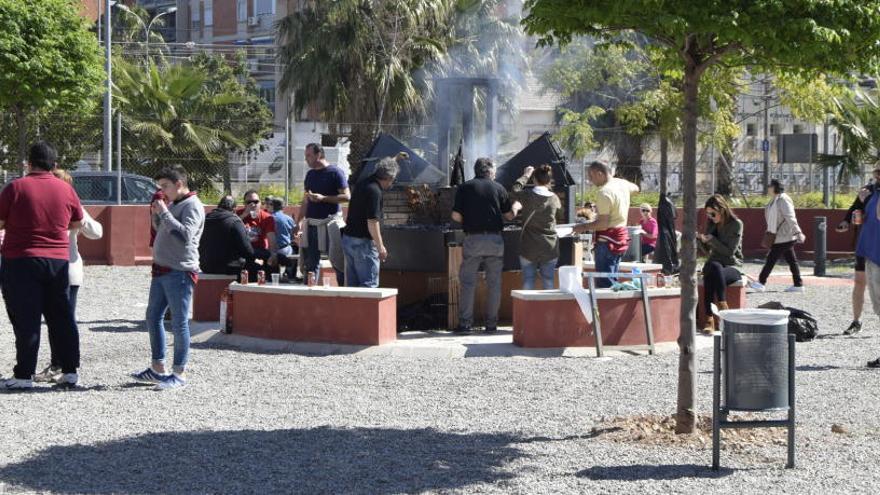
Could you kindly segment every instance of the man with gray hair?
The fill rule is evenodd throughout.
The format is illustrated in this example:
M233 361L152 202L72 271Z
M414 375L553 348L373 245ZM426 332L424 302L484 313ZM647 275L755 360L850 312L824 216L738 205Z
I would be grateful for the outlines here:
M512 221L520 207L518 203L512 205L506 189L495 181L495 166L489 158L478 158L474 166L475 178L466 182L457 188L451 217L453 221L462 224L465 235L462 251L463 260L460 269L459 325L455 333L464 334L470 333L473 322L473 309L478 270L482 266L485 272L488 291L486 303L485 327L486 333L494 333L497 329L497 316L500 303L504 247L502 235L504 220Z
M378 287L379 279L380 263L389 256L382 238L380 224L383 214L383 192L391 187L398 173L399 167L393 158L384 158L377 164L375 172L369 177L357 184L351 198L345 227L342 233L342 245L345 257L345 285L351 287Z

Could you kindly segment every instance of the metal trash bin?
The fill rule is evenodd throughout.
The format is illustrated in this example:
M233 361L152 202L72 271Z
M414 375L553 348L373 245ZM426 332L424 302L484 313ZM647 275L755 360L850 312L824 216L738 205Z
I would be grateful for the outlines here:
M626 252L622 257L622 261L640 262L642 257L641 252L641 226L627 226L628 234L630 239L630 243Z
M787 449L788 453L786 468L795 468L795 336L788 333L789 310L743 309L720 311L722 334L714 336L713 379L713 434L712 467L717 471L720 466L720 430L727 428L785 427L788 431ZM729 411L758 411L762 412L787 411L785 419L728 420Z
M720 311L724 344L724 402L728 410L751 411L784 410L789 407L788 324L789 310L744 309Z

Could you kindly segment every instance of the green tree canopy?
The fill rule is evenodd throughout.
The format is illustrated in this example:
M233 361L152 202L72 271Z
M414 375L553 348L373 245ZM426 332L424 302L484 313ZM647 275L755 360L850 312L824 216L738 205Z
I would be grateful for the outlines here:
M34 113L56 108L88 107L101 89L101 82L104 78L99 47L85 20L78 12L78 3L70 0L41 0L37 2L24 2L20 0L0 0L0 108L13 114L18 131L18 161L24 160ZM15 142L6 142L8 135L4 134L2 146L15 146Z
M869 71L876 67L880 53L880 0L674 0L670 1L644 0L528 0L527 7L531 10L525 20L528 32L541 35L544 43L569 43L576 35L587 35L607 38L631 31L640 33L662 48L665 58L682 73L683 172L682 176L684 215L681 261L682 300L677 422L677 432L692 432L695 424L694 398L696 381L694 312L696 307L695 287L697 214L696 187L697 122L700 115L698 101L699 87L707 70L717 65L748 67L754 72L780 71L797 74L813 74L825 71L845 74L854 70Z

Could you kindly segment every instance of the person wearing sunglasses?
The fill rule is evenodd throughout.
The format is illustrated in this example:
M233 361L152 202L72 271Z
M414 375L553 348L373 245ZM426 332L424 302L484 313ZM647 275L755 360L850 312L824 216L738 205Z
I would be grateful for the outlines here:
M729 309L726 299L726 287L735 282L741 280L743 223L733 212L723 196L716 194L706 200L705 211L708 222L706 233L697 234L701 249L709 256L702 270L704 290L703 306L707 317L702 333L713 335L716 327L711 306L714 301L720 310Z
M642 231L640 238L641 242L641 250L642 262L649 261L651 254L655 251L658 238L659 229L657 220L652 215L652 209L651 205L647 203L640 204L640 212L641 216L640 223L640 227Z
M255 264L247 263L249 281L256 281L258 269L267 269L260 266L275 266L277 262L277 252L275 220L272 214L261 208L261 202L258 192L254 190L248 190L243 197L245 206L235 212L243 222L254 252L255 259L260 261Z

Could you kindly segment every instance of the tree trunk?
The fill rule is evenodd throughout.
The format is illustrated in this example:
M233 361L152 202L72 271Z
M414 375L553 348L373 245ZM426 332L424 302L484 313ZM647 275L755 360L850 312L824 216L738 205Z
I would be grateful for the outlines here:
M695 310L697 301L695 288L697 215L696 174L697 134L699 68L694 62L687 61L684 79L684 109L683 113L684 135L683 161L681 178L684 216L682 238L680 279L681 285L681 306L679 348L680 349L676 424L675 433L693 433L696 421L695 404L696 367L695 362Z
M732 150L734 145L733 140L727 142L727 146L719 155L714 166L716 167L716 193L729 197L733 195L734 191L733 157Z
M357 177L363 160L369 151L373 140L372 125L366 124L352 124L349 137L350 145L350 153L348 157L352 178Z
M616 175L640 186L643 177L641 168L643 151L642 144L642 138L628 133L623 133L616 141L615 149L618 160Z
M18 104L14 105L14 110L18 132L18 154L17 156L18 164L23 176L25 172L25 165L27 158L28 138L27 119L23 108Z
M660 167L659 186L661 195L668 195L668 140L665 136L661 136L660 141Z

